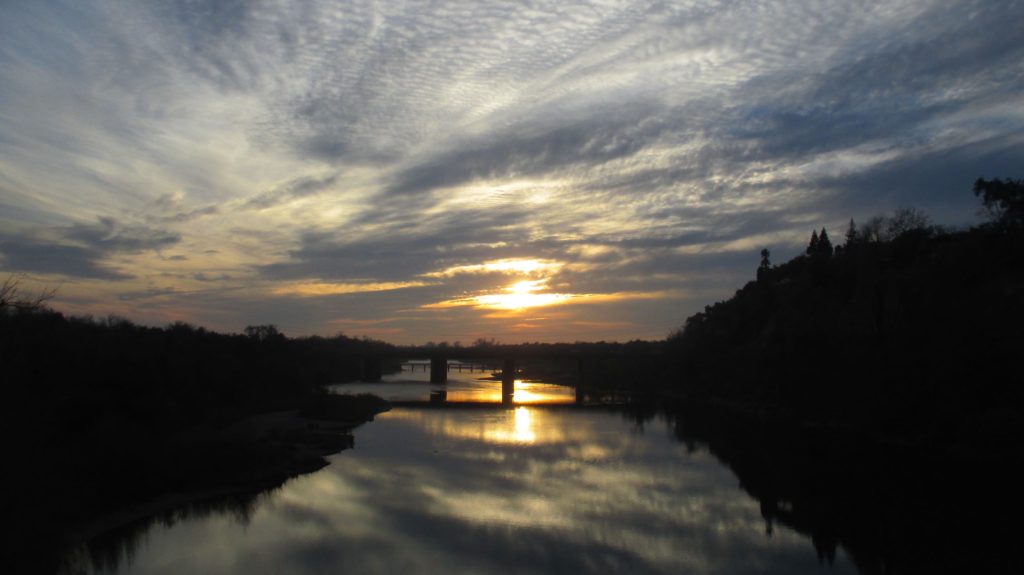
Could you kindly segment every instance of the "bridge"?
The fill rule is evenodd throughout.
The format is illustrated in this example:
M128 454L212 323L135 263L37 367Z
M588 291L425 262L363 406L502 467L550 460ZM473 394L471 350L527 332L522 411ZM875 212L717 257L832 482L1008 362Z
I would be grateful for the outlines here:
M404 369L429 371L431 384L446 384L450 371L489 371L500 375L503 397L513 395L515 379L520 372L517 368L525 363L540 361L568 364L566 372L574 379L573 384L578 389L587 388L602 378L615 377L661 365L660 344L648 342L623 344L599 342L588 344L529 344L462 347L429 347L393 346L386 349L378 349L360 356L361 374L360 381L377 382L381 380L384 360L405 362ZM449 363L450 359L459 363Z
M425 372L429 369L430 375L430 382L434 384L446 384L450 371L467 372L496 372L494 362L486 362L479 359L475 362L460 361L456 363L449 363L449 359L446 355L435 354L426 361L411 361L403 363L400 369L404 372L407 368L411 373L421 369ZM514 392L514 384L517 373L515 358L506 358L500 361L500 370L503 396L511 396ZM377 382L381 380L382 374L382 360L378 357L363 357L361 361L361 381L368 382ZM464 354L459 354L461 360Z
M460 360L458 363L447 363L447 372L456 371L460 373L464 372L473 373L477 371L481 372L492 371L496 369L493 365L482 362L473 363ZM410 360L401 364L400 371L407 371L414 373L421 370L424 372L434 368L433 361L422 361Z

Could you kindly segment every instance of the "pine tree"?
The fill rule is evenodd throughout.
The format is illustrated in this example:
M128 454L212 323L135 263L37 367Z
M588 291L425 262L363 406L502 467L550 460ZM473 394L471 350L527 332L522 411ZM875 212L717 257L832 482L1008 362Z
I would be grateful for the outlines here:
M812 256L816 254L819 240L816 230L812 230L812 235L810 239L808 247L806 249L806 254Z
M766 248L761 250L761 261L757 271L757 278L759 282L767 278L767 274L770 270L771 266L770 259L770 251Z
M845 246L848 248L859 240L856 226L853 218L851 218L849 224L848 228L845 235Z
M827 258L833 256L833 247L828 236L826 229L823 227L818 237L817 248L816 252L819 257Z

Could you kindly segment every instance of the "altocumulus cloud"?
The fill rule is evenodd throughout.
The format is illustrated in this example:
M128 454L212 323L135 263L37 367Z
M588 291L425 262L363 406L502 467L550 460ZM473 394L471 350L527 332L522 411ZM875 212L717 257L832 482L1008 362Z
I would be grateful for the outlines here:
M976 176L1015 176L1024 162L1024 11L1024 2L969 1L835 2L812 1L544 2L523 6L503 2L368 4L352 2L14 2L5 3L0 39L0 269L62 284L61 298L71 312L115 312L153 323L183 318L227 330L271 320L292 334L360 330L401 342L497 336L512 339L660 337L708 302L726 296L751 276L763 246L778 260L796 253L810 228L840 225L906 204L923 208L944 224L970 224L974 206L968 189ZM482 304L517 290L557 304L495 313Z

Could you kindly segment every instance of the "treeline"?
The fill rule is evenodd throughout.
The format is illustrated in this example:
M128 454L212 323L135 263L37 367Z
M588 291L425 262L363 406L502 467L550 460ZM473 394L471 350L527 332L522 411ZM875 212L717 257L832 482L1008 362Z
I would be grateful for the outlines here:
M300 471L314 469L323 464L312 442L333 441L341 448L348 439L340 433L309 433L267 441L228 436L222 430L246 417L265 412L299 408L315 417L358 423L383 409L382 402L326 396L320 392L320 384L360 378L363 356L392 347L382 342L342 336L287 338L272 326L251 326L242 334L220 334L179 322L161 328L140 326L116 317L99 320L65 316L46 307L47 293L30 297L20 294L16 280L7 280L0 290L0 378L4 400L0 402L0 443L4 456L4 495L0 500L3 515L16 521L20 536L5 540L5 554L39 567L38 560L60 556L55 550L68 528L121 508L143 503L161 495L248 486L268 486Z
M432 356L439 355L454 359L482 358L499 360L505 358L560 359L607 357L655 356L660 355L664 341L632 340L625 342L609 342L605 341L589 342L555 343L527 342L516 344L505 344L493 339L479 339L469 346L454 344L428 342L421 346L412 346L395 348L411 356Z
M935 227L917 210L903 209L890 216L879 216L858 227L851 221L842 244L833 246L826 230L813 232L805 255L773 267L766 249L754 280L727 299L693 316L665 343L678 374L677 387L684 395L770 418L854 429L891 441L908 442L980 456L1022 456L1024 433L1021 423L1024 397L1018 354L1024 339L1024 185L1020 180L977 180L974 191L992 217L988 223L962 232Z
M89 426L89 420L114 412L168 423L192 423L236 409L284 402L307 393L322 384L360 378L362 356L392 347L382 342L343 336L287 338L273 326L249 326L244 334L221 334L180 322L163 327L145 327L117 317L96 320L88 317L68 317L44 307L27 308L8 305L0 315L0 353L3 359L5 406L20 411L48 407L59 425Z

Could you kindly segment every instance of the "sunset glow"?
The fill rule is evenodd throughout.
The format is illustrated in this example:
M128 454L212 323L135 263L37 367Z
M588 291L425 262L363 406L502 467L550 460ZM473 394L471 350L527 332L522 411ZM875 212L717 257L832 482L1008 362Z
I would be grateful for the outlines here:
M513 440L520 443L531 443L537 438L532 428L532 419L530 411L527 407L521 406L516 408L514 422L515 422L514 429L512 436Z
M573 403L575 399L572 388L558 385L517 379L514 383L513 394L513 402L518 405L559 404ZM456 388L447 390L446 400L451 403L480 402L501 403L503 399L500 382L494 380L481 388L468 390Z
M271 322L288 335L371 335L399 344L496 338L505 342L658 339L754 278L762 248L778 263L804 252L811 227L839 235L852 217L859 223L900 206L920 207L940 225L968 226L977 221L974 197L964 192L979 175L1013 175L1024 159L1024 90L1012 64L1024 60L1024 49L1004 23L1024 20L1024 5L1012 2L817 3L789 0L749 15L728 3L478 3L473 7L310 0L297 9L287 2L5 2L0 34L0 276L18 277L27 292L58 288L52 305L66 315L123 316L150 326L185 320L225 333ZM524 309L558 308L543 319L523 318Z
M442 422L431 421L423 411L411 410L395 410L387 414L389 418L414 420L430 422L434 427L434 431L448 437L478 440L497 445L518 444L546 444L563 440L572 431L561 428L558 424L558 419L552 416L552 412L521 405L513 409L503 410L500 416L476 421L471 426L454 419L447 419Z
M334 284L317 282L293 284L278 287L273 290L274 295L293 295L310 297L357 293L386 291L425 286L430 284L417 281L410 282L358 283L338 283Z
M545 288L545 280L522 280L504 289L506 293L482 295L475 298L476 303L481 307L499 309L514 310L551 305L563 302L574 297L581 297L569 294L549 293L536 293Z
M530 382L525 382L521 380L515 380L513 394L513 402L517 404L537 405L538 404L549 404L570 403L575 400L571 395L571 389L569 390L570 394L565 393L565 388L560 388L554 391L551 385L542 385Z
M534 274L539 272L552 273L563 267L563 263L541 259L503 259L486 262L482 264L454 266L439 272L432 272L424 275L428 277L449 277L460 274L475 274L492 273L515 274Z
M1017 353L1024 342L1024 0L479 0L461 1L248 0L0 0L0 366L6 466L4 572L107 575L318 573L756 574L855 575L931 573L955 566L1024 575L1024 560L1011 529L1019 489L1009 470L1024 460L1024 396Z

